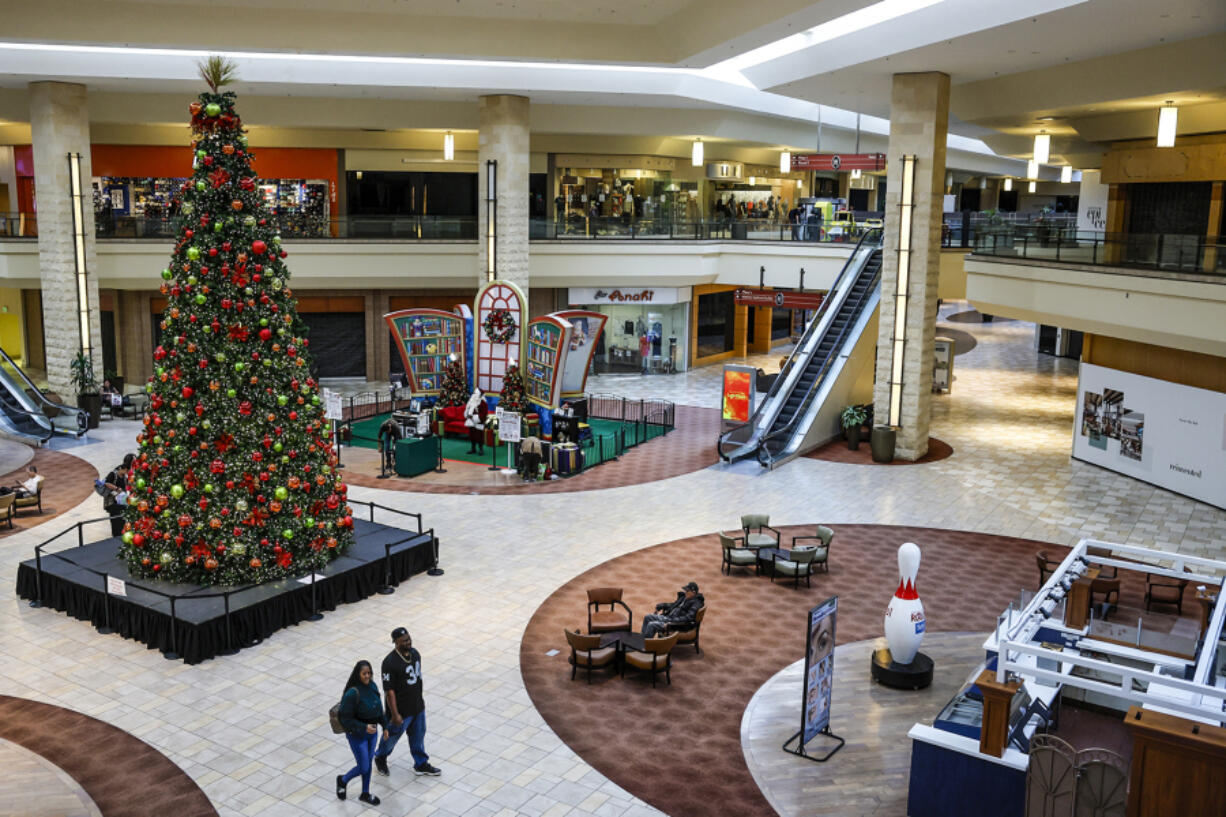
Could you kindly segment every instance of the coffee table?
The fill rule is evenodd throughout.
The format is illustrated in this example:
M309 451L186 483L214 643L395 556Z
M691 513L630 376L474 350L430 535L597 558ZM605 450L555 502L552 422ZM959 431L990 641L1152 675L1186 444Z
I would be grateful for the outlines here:
M600 646L605 647L611 645L616 645L619 652L624 652L627 648L641 651L645 651L645 637L642 633L625 630L620 630L602 634Z
M770 572L768 575L773 575L774 569L774 562L776 555L787 558L789 552L787 549L766 547L757 550L757 569L760 576L764 571L768 567Z

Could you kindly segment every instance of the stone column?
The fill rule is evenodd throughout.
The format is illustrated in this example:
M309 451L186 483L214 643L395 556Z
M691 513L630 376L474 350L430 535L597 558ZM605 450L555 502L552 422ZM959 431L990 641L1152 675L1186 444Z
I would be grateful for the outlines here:
M904 156L916 156L911 227L911 253L906 286L905 343L903 351L901 412L897 420L896 458L917 460L927 452L930 414L938 282L950 80L948 75L933 72L894 75L891 105L884 244L874 400L874 422L881 425L888 422L895 345L896 305L899 277L900 212Z
M515 283L527 296L529 289L529 212L528 207L529 185L529 99L521 96L507 95L490 95L479 98L478 197L478 287L486 283L487 257L487 226L486 209L487 187L487 160L497 161L496 196L496 256L497 278Z
M39 229L38 238L47 377L50 388L65 397L75 393L70 383L70 362L81 349L81 339L75 264L71 188L68 153L80 153L85 262L88 273L87 295L90 313L90 342L95 375L102 383L102 345L91 186L92 170L86 85L57 82L34 82L29 85L31 128Z

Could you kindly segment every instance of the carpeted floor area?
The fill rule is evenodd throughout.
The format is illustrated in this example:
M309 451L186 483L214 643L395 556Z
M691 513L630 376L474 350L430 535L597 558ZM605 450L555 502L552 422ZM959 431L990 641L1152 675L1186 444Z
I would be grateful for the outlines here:
M66 709L22 698L0 695L0 736L45 757L72 777L87 792L103 815L122 815L128 817L216 817L217 813L201 789L176 765L152 747L124 731L91 717Z
M27 479L26 466L33 464L44 477L42 497L42 513L35 507L18 508L11 528L6 523L0 524L0 538L19 531L40 525L77 506L93 492L94 482L99 476L96 470L82 459L65 453L39 448L28 465L0 477L0 485L11 486ZM99 497L96 516L104 516L101 501Z
M634 447L616 460L611 460L572 477L545 482L493 485L483 484L484 470L474 470L474 484L440 484L417 478L401 478L377 479L377 460L369 461L365 467L348 467L345 472L346 482L357 486L426 493L501 495L556 493L605 489L666 479L708 467L718 461L715 444L720 428L720 410L678 405L675 409L675 429L667 434ZM505 462L505 454L499 453L499 464ZM489 450L481 464L489 464ZM465 448L468 443L455 440Z
M816 574L810 588L793 589L741 568L722 576L720 543L714 534L669 542L608 561L566 583L545 601L530 620L521 643L521 667L528 693L551 728L585 760L622 787L674 817L774 815L744 764L740 741L741 715L756 690L779 670L803 656L806 611L830 595L840 595L836 643L843 644L880 636L884 610L897 583L896 547L904 541L916 541L924 553L918 581L930 631L989 631L997 614L1021 588L1036 589L1039 583L1034 554L1042 548L1057 559L1067 551L1038 541L946 530L870 525L836 525L829 574ZM586 630L586 588L623 587L637 630L656 602L672 600L683 583L692 580L699 584L708 608L701 635L702 655L687 646L677 649L672 686L651 689L648 675L613 678L608 670L594 674L593 684L570 680L569 653L562 628ZM1144 590L1143 574L1126 574L1123 602L1137 604ZM813 533L810 527L783 528L785 546L793 535Z
M892 466L925 464L945 459L953 454L953 448L946 443L935 438L929 438L929 450L923 457L914 461L896 459L888 463L877 463L872 460L870 443L863 438L858 448L854 450L848 448L845 439L840 438L832 441L802 456L813 459L849 464L872 465L888 465Z

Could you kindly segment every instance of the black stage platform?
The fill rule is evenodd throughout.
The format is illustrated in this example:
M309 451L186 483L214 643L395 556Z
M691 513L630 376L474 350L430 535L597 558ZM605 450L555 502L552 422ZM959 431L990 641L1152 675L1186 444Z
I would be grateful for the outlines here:
M117 557L118 537L41 556L41 583L34 558L20 564L17 577L17 595L88 621L105 632L113 631L192 664L254 644L285 627L307 619L320 610L333 610L337 604L357 602L389 584L394 585L437 563L437 542L431 530L423 533L359 520L354 521L355 545L316 576L313 589L309 577L236 587L209 587L134 579ZM124 581L124 595L103 593L107 577Z

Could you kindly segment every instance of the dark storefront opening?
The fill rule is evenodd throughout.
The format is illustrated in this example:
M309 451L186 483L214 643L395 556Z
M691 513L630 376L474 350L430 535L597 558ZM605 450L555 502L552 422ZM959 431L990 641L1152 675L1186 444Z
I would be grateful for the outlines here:
M1167 234L1204 235L1208 224L1212 190L1212 182L1178 183L1136 183L1128 185L1128 234Z
M1016 189L1008 191L1001 190L999 194L998 203L998 209L1002 212L1016 212L1018 204L1018 192Z
M792 315L793 310L789 309L773 308L771 322L771 336L772 340L778 340L790 337L791 333Z
M346 174L348 213L352 215L420 215L445 216L475 216L477 212L477 175L472 173L413 172L351 171Z
M732 351L735 345L735 293L731 290L723 292L702 294L698 296L697 343L696 357L700 358Z
M308 350L314 361L313 369L319 377L364 377L366 373L365 313L337 313L313 312L300 313L300 317L310 330L306 337L310 340Z

